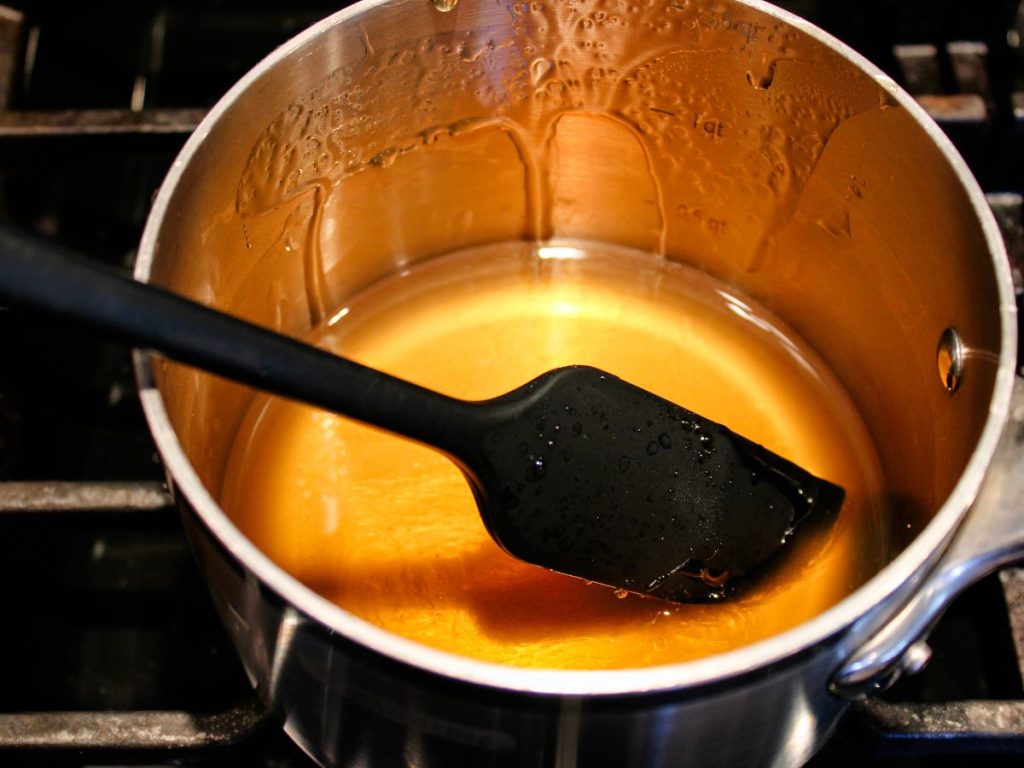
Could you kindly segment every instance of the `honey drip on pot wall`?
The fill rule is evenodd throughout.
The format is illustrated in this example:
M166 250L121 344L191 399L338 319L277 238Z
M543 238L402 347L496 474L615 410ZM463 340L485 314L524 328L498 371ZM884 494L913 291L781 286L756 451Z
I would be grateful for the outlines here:
M701 274L643 253L567 240L537 246L521 243L494 244L426 262L364 291L313 333L312 342L456 397L479 399L499 395L554 367L570 363L596 365L720 422L846 488L847 500L835 528L797 543L782 566L732 602L681 606L632 595L622 599L613 590L512 560L486 535L467 484L457 469L434 451L294 403L259 396L235 441L221 504L258 547L290 573L351 612L400 635L459 654L512 665L552 668L621 668L682 661L732 649L785 630L825 610L866 580L888 556L882 523L880 470L867 434L842 391L811 353L770 315Z
M565 116L589 116L618 125L636 144L653 188L654 223L645 231L614 240L660 253L672 252L705 269L723 256L758 271L771 259L772 234L790 218L802 190L836 125L861 110L878 107L876 86L868 99L845 75L843 99L827 98L820 82L836 75L829 61L802 44L800 33L754 11L699 2L553 1L505 3L508 18L500 27L447 32L398 47L377 46L365 39L366 56L337 69L304 98L290 105L263 133L252 152L238 188L236 207L244 222L294 202L315 189L310 238L303 255L310 322L315 326L324 310L349 295L343 290L332 296L331 264L361 255L345 252L344 236L328 243L318 230L325 209L345 194L347 181L360 174L377 174L386 188L389 171L411 153L430 151L441 137L463 137L496 127L510 138L522 167L525 214L520 235L530 240L571 235L599 239L607 234L593 229L600 208L619 204L614 195L591 195L591 207L560 194L554 137ZM394 256L398 266L444 250L481 241L469 224L444 249L405 252L400 242ZM592 163L615 165L619 158L598 140ZM805 65L797 74L789 64L802 59ZM267 251L271 243L256 243L256 252ZM566 135L564 147L580 137Z

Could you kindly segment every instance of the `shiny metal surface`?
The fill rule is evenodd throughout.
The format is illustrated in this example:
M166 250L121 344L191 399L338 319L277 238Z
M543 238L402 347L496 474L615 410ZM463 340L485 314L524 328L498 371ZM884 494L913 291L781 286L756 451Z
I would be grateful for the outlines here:
M140 250L137 275L286 333L301 335L358 289L421 259L460 247L503 239L565 237L596 239L653 251L703 270L753 296L801 333L843 381L877 443L894 509L893 538L903 551L877 576L831 610L793 630L741 650L685 664L609 672L514 669L445 654L386 633L354 617L292 579L244 538L216 504L221 475L249 394L243 388L163 362L140 362L144 408L186 513L190 534L221 614L261 695L304 749L324 764L357 765L375 759L421 765L480 764L795 765L806 759L828 734L845 704L826 690L833 673L915 593L955 532L985 476L1008 412L1016 346L1015 308L1008 266L995 221L964 165L921 108L857 54L801 21L759 2L680 2L608 9L588 2L504 5L462 1L448 14L421 0L359 3L314 27L264 61L214 108L185 147L156 201ZM955 325L973 356L955 398L936 382L935 339Z
M911 652L916 642L930 630L955 597L967 587L989 574L1024 557L1024 524L1021 519L1021 511L1024 507L1024 474L1020 471L1024 458L1024 380L1018 378L1014 391L1009 420L998 451L991 465L984 485L969 514L968 519L934 570L913 597L887 625L858 651L836 674L831 689L839 695L855 699L886 689L905 671L911 673L920 670L917 654Z
M955 393L959 387L964 371L964 350L962 341L959 334L955 328L947 328L939 339L937 358L940 381L950 394Z
M746 681L705 690L595 697L582 692L565 695L519 692L425 672L396 658L385 658L360 647L280 599L253 576L227 561L214 541L189 514L186 528L208 578L215 584L214 601L258 691L271 704L291 738L322 764L350 766L395 761L413 765L580 766L638 766L799 764L807 760L840 713L844 705L815 684L835 665L834 647L812 649L771 674L754 674ZM511 677L522 670L507 670Z

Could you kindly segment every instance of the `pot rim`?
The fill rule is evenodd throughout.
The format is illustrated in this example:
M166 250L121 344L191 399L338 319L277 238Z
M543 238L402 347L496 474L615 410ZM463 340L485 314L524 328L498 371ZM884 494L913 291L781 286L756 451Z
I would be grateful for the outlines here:
M909 112L946 157L968 197L984 234L998 286L1001 327L1000 361L994 382L987 423L956 486L930 522L897 557L857 590L818 616L780 634L728 652L696 660L644 668L607 670L563 670L523 668L476 660L437 649L403 638L357 617L314 592L274 563L241 533L204 486L181 447L153 378L152 357L138 351L135 356L141 401L151 432L173 482L208 530L233 557L284 600L330 630L394 660L467 683L533 694L602 696L663 692L716 684L790 660L841 633L878 609L892 616L899 600L889 599L947 544L977 495L1007 418L1015 372L1016 346L1016 305L1009 266L999 228L980 188L952 143L924 110L889 77L853 49L803 19L760 0L734 0L793 27L835 51L874 80L897 104ZM160 188L143 232L135 269L135 278L148 283L163 221L185 167L224 114L265 73L333 27L358 17L363 11L394 0L362 0L318 22L271 53L244 76L214 106L186 142Z

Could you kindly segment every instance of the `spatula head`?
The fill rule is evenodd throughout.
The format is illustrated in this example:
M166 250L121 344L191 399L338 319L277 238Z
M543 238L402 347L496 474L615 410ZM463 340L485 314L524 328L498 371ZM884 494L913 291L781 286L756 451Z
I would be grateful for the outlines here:
M699 601L725 597L740 579L779 555L809 519L835 518L844 498L844 491L718 424L604 372L588 367L567 367L550 372L493 403L501 416L483 437L474 482L484 519L492 536L512 555L537 565L615 587L677 601Z

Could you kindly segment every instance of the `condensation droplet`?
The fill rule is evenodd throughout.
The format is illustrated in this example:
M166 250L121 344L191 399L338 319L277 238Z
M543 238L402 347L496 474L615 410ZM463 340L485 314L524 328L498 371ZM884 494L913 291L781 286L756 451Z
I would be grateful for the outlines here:
M554 68L554 64L549 60L542 58L538 58L533 61L530 66L530 74L531 84L535 86L539 85L544 79Z
M818 218L814 220L815 225L833 237L841 239L849 239L851 235L850 215L848 211L840 211L826 217Z

